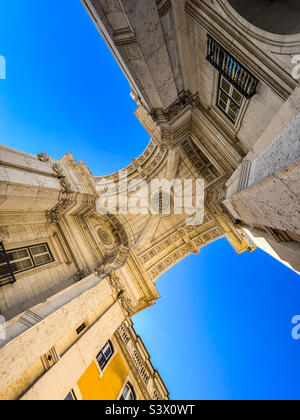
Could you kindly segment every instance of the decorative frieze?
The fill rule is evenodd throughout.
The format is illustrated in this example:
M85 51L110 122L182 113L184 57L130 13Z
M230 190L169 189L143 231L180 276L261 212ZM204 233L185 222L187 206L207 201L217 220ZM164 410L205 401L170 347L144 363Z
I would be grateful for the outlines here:
M171 238L175 239L178 244L176 249L172 251L165 249L165 255L160 255L153 249L141 256L141 260L144 264L149 264L152 259L160 257L160 261L155 263L147 271L151 279L155 279L172 266L191 253L198 254L201 247L221 237L223 235L219 230L215 225L214 227L204 231L204 232L196 234L196 236L191 238L189 235L182 237L181 236L185 231L182 229L174 234L169 238L170 242L169 246L174 245L174 243ZM181 239L181 243L177 242ZM147 259L146 263L144 261Z
M183 142L181 146L183 151L192 165L192 167L196 169L197 173L206 181L206 188L212 183L218 180L222 175L219 170L219 169L215 167L213 163L211 162L210 157L205 154L195 145L191 139L188 139Z
M117 191L119 191L119 181L123 179L125 171L127 176L128 182L134 179L141 179L146 180L162 166L166 159L168 154L168 150L158 147L151 139L151 141L144 153L136 159L132 159L132 163L121 171L115 173L107 176L101 177L96 177L96 181L104 181L108 183L113 182L116 184Z

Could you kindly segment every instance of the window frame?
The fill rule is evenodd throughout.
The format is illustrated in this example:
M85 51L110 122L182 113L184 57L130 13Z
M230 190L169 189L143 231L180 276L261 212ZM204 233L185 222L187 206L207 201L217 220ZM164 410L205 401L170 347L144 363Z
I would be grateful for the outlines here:
M53 255L49 246L48 243L44 242L46 243L32 244L34 245L25 246L17 248L6 250L7 258L8 258L11 269L14 275L19 275L17 274L21 273L53 263L55 261ZM9 254L14 252L21 251L26 250L28 254L28 256L32 264L32 266L27 268L15 271L12 267L12 264L21 260L21 259L14 260L10 261L9 258ZM38 264L36 263L34 258L40 255L45 255L46 253L35 256L31 253L31 248L39 247L37 246L45 246L47 250L47 252L51 260L44 263Z
M133 386L132 385L129 381L127 381L120 394L118 400L121 401L137 401L136 393ZM124 398L124 399L122 398L126 388L130 389L129 390L128 394L126 396L131 393L131 394L133 397L132 399Z
M232 83L227 80L220 72L219 76L217 92L217 107L235 126L239 120L242 110L244 106L245 98L235 87ZM231 103L234 103L238 108L235 119L230 115L229 111ZM227 103L226 110L224 110L220 104L221 96L220 98L221 93L225 94L227 98ZM234 90L241 96L241 101L239 105L235 100L232 95L233 95ZM222 86L222 81L224 80L230 87L230 91L231 92L227 93Z
M0 242L0 267L4 267L4 274L0 274L0 287L6 286L6 285L10 284L14 284L16 281L16 279L9 263L6 250L3 242ZM5 271L6 268L6 273Z
M101 374L102 374L109 363L115 352L114 348L110 340L102 347L102 348L100 352L97 354L96 358L97 364L100 370ZM111 352L108 358L105 355L104 350L108 345L111 349ZM101 354L105 359L105 363L102 367L99 362L99 361Z
M223 75L247 100L251 98L257 93L257 87L259 83L259 79L257 78L243 65L231 54L223 47L208 33L207 36L207 54L206 59L217 69L219 73Z

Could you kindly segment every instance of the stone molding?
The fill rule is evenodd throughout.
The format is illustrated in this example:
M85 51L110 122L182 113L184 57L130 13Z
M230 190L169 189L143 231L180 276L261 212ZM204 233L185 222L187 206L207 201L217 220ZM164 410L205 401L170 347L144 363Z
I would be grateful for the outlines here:
M72 203L71 196L73 192L70 184L67 178L64 174L63 169L61 165L55 162L52 167L52 168L56 175L58 179L61 186L61 192L59 201L57 205L46 213L47 221L49 223L58 223L63 212L67 210Z
M116 251L106 257L101 265L96 270L98 275L102 278L104 278L109 275L116 270L124 266L129 255L129 248L122 245L116 250Z
M39 153L37 156L40 161L45 162L49 162L50 158L46 155L48 154L44 152L45 153Z
M19 321L27 327L30 328L32 327L43 320L44 318L30 310L27 310L22 316Z
M134 328L132 321L125 321L117 331L116 330L115 336L119 345L123 351L127 362L131 368L132 372L137 372L136 379L140 386L148 396L149 399L154 400L169 400L169 393L161 377L156 369L152 365L150 356L141 339L137 334Z
M179 93L178 98L170 107L165 110L161 109L152 109L150 113L153 120L157 123L163 119L169 122L179 114L183 110L190 105L194 109L200 105L200 98L198 93L194 95L189 91L183 91Z
M117 298L120 302L122 307L126 314L130 317L134 315L135 311L132 305L131 301L128 297L126 292L123 287L118 276L116 275L115 271L112 271L109 275L109 283L112 289L116 294Z
M242 163L240 177L238 189L238 193L248 187L251 169L252 164L250 161L246 160L245 159Z

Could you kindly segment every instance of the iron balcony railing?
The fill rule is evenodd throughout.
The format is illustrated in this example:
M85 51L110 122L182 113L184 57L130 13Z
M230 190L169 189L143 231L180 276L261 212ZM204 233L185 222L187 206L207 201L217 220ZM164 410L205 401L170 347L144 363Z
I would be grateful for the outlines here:
M241 64L227 51L217 42L208 34L207 45L207 60L245 97L248 99L255 95L257 87L259 80L255 77Z
M7 254L5 250L4 244L0 241L0 287L4 286L8 284L14 284L16 280L14 274L10 265L9 260Z

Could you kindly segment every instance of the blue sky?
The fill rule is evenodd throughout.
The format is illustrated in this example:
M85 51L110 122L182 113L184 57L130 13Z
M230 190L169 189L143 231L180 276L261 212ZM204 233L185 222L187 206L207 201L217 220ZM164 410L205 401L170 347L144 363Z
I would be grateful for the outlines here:
M238 256L224 239L203 248L198 256L192 255L174 267L158 280L158 289L162 297L156 305L134 318L136 328L146 343L155 365L162 375L174 399L300 399L299 374L300 341L291 340L292 316L300 314L300 277L259 250ZM136 106L130 97L130 89L127 81L78 0L26 0L13 0L2 3L0 17L0 55L5 56L7 63L7 81L0 80L0 143L34 154L44 151L58 159L70 150L77 160L83 160L95 175L104 175L123 168L144 150L149 141L149 136L133 115Z

